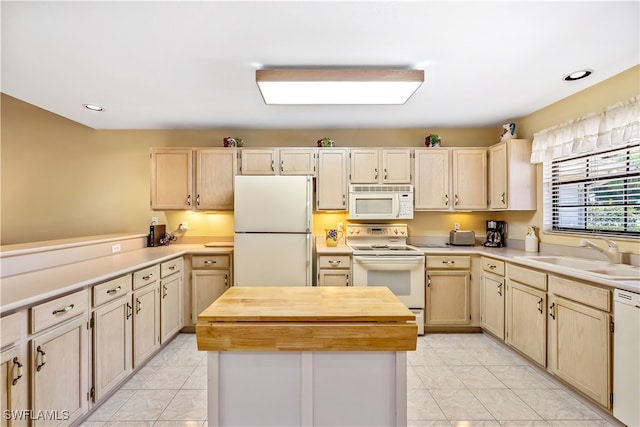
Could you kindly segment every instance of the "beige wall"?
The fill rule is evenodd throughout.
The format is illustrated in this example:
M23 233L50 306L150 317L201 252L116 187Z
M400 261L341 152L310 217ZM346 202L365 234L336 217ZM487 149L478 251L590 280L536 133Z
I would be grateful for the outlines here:
M427 133L438 133L443 137L443 146L489 146L499 141L500 128L464 129L333 129L311 130L156 130L148 131L126 130L93 130L2 93L1 210L1 244L8 244L119 232L146 233L152 216L156 216L173 231L181 221L187 221L190 227L185 236L231 236L233 232L233 214L227 213L154 212L149 209L149 147L221 146L223 136L238 136L244 138L246 146L314 146L316 140L324 136L332 137L339 146L401 146L422 147ZM518 121L518 137L531 137L534 132L594 111L638 93L640 67L636 67L604 82L534 113ZM486 219L508 220L510 227L510 237L523 239L528 223L542 225L542 212L494 213L490 212L458 213L417 212L410 226L410 234L445 236L457 221L463 228L483 233ZM314 232L319 235L327 228L345 220L345 214L327 213L315 215ZM565 236L557 237L542 235L541 241L574 245L574 239ZM638 246L629 244L628 251L639 252Z

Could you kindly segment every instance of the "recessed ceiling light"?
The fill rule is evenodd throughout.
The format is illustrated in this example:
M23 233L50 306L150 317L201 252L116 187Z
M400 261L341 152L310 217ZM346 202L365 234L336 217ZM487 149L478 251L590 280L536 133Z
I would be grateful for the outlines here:
M93 111L102 111L104 110L103 107L93 104L81 104L87 109Z
M564 77L565 82L566 81L572 81L577 80L588 77L588 76L592 74L593 70L585 69L586 70L582 70L576 71Z
M413 94L424 81L424 70L371 69L285 69L265 69L256 71L256 82L266 104L295 105L321 105L404 104Z

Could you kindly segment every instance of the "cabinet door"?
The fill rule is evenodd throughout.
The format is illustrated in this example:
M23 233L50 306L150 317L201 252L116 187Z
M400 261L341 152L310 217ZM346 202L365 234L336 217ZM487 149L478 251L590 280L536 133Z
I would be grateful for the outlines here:
M0 410L2 410L2 415L0 418L0 426L24 426L28 425L28 418L14 415L28 409L27 400L27 380L26 352L24 346L19 343L1 352L0 358L1 381L0 406Z
M161 294L160 305L161 323L160 327L161 337L161 344L167 341L181 330L183 326L183 314L184 309L183 302L183 295L182 274L178 273L161 280Z
M151 182L150 186L151 192L151 209L157 210L186 209L192 209L195 202L192 197L193 180L192 173L192 149L151 149Z
M508 195L507 168L507 147L506 143L500 143L489 148L489 209L508 209L507 199Z
M610 315L605 312L555 296L551 300L551 305L549 311L552 333L550 355L552 359L552 372L570 384L603 407L610 409L611 377L611 362L610 358L611 348Z
M319 277L318 286L350 286L349 270L327 270L323 269L319 271Z
M458 210L483 209L487 209L487 183L486 170L487 156L486 149L452 149L453 161L452 160L453 169L453 209Z
M433 148L429 149L415 149L415 184L414 193L416 210L449 210L451 205L449 194L449 175L450 171L449 162L449 149L444 149Z
M93 382L95 390L94 401L98 401L129 375L132 369L132 320L133 310L129 294L94 311L93 316L94 323L93 330Z
M192 270L192 292L193 304L192 319L193 323L197 323L198 315L214 302L218 297L224 293L229 286L229 274L228 270Z
M350 184L364 184L368 183L373 184L377 184L380 178L378 149L350 149Z
M315 164L315 149L309 149L301 148L295 149L279 149L280 171L280 175L310 175L315 176L316 169Z
M481 327L501 339L504 339L505 306L504 287L504 278L496 275L487 274L483 274L481 280Z
M318 157L317 198L317 210L347 210L347 190L348 186L347 173L347 149L319 149Z
M234 178L236 174L237 166L237 149L224 148L222 149L198 149L196 152L196 209L207 210L232 210L234 197Z
M382 183L389 184L400 184L404 183L409 184L411 181L411 149L386 149L382 151Z
M57 327L50 331L31 340L30 351L30 370L32 378L32 409L36 411L47 411L55 420L48 419L34 420L33 425L37 426L44 425L48 426L66 424L86 413L88 406L87 394L88 390L88 352L87 343L88 337L87 320L85 316Z
M139 366L160 347L159 324L160 318L159 295L159 285L156 283L140 289L133 293L133 308L134 312L133 321L133 366L135 370Z
M546 292L509 280L507 296L507 332L506 343L518 350L542 366L546 366L547 340L546 309Z
M241 149L241 173L244 175L276 175L277 153L276 149Z
M470 323L470 298L469 293L470 283L468 270L461 271L429 271L427 275L426 304L426 317L425 321L426 325L466 325Z

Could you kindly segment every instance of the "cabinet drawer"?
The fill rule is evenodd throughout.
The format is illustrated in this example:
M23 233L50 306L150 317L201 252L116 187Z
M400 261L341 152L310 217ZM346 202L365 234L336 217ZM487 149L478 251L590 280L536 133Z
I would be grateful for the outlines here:
M319 268L340 268L345 269L350 268L351 262L351 257L348 255L323 255L319 257Z
M203 256L199 255L197 256L192 256L192 268L208 269L211 268L229 268L229 255L215 255Z
M36 333L87 312L88 306L88 290L83 290L78 292L65 296L56 299L36 306L31 308L31 332Z
M609 290L585 283L575 281L554 276L549 276L549 292L561 297L605 311L611 312L611 293Z
M98 285L93 287L93 306L96 307L104 303L115 299L126 294L131 291L131 281L132 283L131 275L126 275Z
M178 272L183 270L183 257L178 257L160 264L160 269L161 279L167 276Z
M493 273L504 277L505 271L505 262L503 261L490 258L482 256L484 257L481 257L482 267L484 271Z
M153 266L142 270L137 271L133 273L133 289L137 289L154 282L160 278L160 268L158 264Z
M430 255L426 257L426 269L466 269L470 268L470 256L432 256Z
M547 290L547 275L544 273L508 263L507 270L508 279L545 291Z
M0 318L0 348L3 348L8 345L14 343L19 340L23 333L23 330L21 322L21 313L15 313L10 315Z

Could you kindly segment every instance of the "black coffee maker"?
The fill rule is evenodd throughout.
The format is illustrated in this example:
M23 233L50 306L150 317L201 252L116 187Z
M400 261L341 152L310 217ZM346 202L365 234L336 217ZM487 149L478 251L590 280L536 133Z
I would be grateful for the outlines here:
M506 246L506 241L507 225L505 221L501 221L488 220L486 223L486 240L484 244L485 247L502 247Z

